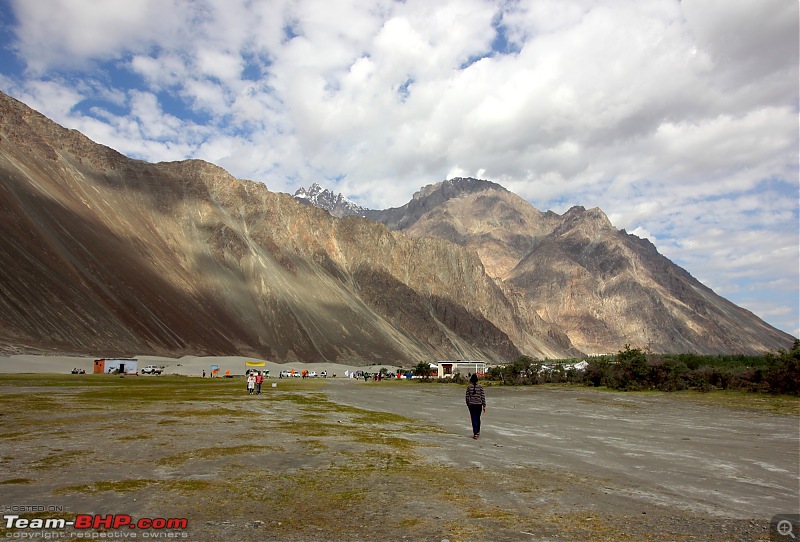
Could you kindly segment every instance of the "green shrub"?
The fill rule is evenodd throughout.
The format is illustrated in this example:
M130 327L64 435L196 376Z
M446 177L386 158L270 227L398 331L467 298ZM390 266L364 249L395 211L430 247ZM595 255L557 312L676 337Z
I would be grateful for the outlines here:
M781 394L800 395L800 340L796 339L790 351L781 350L759 356L729 355L705 356L693 353L661 355L652 354L626 344L616 355L590 358L585 371L578 371L550 363L545 365L533 358L524 355L506 366L489 368L487 379L499 381L506 385L518 385L552 383L578 383L595 387L603 386L619 390L632 390L655 389L663 391L674 391L693 389L706 392L715 389ZM578 360L562 360L572 364Z
M766 355L766 363L767 367L763 374L763 378L769 386L770 393L777 394L783 394L800 395L800 340L795 339L792 349L788 352L781 350L774 354L770 353Z

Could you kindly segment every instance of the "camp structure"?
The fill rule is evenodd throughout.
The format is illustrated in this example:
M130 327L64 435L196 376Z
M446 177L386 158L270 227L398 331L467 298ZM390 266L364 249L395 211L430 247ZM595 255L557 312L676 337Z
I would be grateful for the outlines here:
M466 376L469 374L477 374L481 376L486 373L486 361L467 361L457 360L455 361L439 361L435 364L438 368L437 375L440 378L451 377L456 374L460 374Z
M249 361L245 361L245 373L246 375L253 371L260 372L264 374L265 376L269 376L269 371L265 369L266 365L266 361L251 361L247 360Z
M114 374L137 375L137 366L138 360L135 358L104 358L94 360L93 374Z

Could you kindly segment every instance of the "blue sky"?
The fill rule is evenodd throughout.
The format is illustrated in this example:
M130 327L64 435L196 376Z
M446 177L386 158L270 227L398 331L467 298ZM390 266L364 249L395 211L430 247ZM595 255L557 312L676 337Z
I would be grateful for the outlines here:
M601 208L617 227L651 240L661 252L720 294L791 334L800 335L800 255L798 139L798 2L782 0L594 0L134 0L5 0L0 7L0 89L51 118L129 156L154 162L198 158L218 164L238 177L265 182L272 191L292 192L315 181L369 208L404 205L420 187L458 175L497 181L541 209L562 213L573 205Z

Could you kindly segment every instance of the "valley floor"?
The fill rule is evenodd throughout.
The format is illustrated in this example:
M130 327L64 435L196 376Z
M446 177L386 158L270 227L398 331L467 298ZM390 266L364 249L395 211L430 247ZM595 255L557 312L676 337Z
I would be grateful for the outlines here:
M3 445L0 491L5 512L31 504L45 508L20 512L20 516L74 519L77 514L122 514L137 518L186 518L188 527L170 530L100 529L108 535L172 536L186 540L453 540L769 540L770 518L776 514L797 513L800 496L800 426L797 416L698 403L679 395L617 393L581 388L486 388L488 405L480 440L472 440L462 386L403 382L367 382L345 379L269 380L260 396L247 395L242 379L208 379L168 376L161 378L43 374L0 374L0 435ZM27 530L3 524L1 536L20 538Z

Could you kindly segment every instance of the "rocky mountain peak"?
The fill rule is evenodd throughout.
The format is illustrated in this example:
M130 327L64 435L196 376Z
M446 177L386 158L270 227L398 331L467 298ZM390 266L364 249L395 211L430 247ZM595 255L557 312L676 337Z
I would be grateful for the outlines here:
M317 183L313 183L307 191L303 186L295 192L294 198L304 203L325 209L332 215L336 217L350 216L354 215L361 216L368 210L356 204L340 193L336 194Z
M410 201L401 207L382 210L372 210L363 215L368 218L383 223L392 230L406 230L416 223L424 216L431 211L444 206L449 202L468 196L488 191L497 191L496 193L511 194L505 188L493 182L471 178L465 178L457 177L426 186L415 193Z
M573 206L562 216L561 223L552 231L556 235L561 235L570 232L579 232L589 237L595 237L605 232L616 234L617 231L605 213L599 208L586 209L582 206Z
M488 190L498 190L508 192L505 188L498 184L489 181L472 178L455 177L433 184L425 186L413 195L412 200L419 200L430 197L435 194L438 195L437 199L441 201Z

